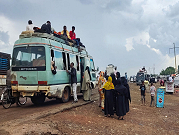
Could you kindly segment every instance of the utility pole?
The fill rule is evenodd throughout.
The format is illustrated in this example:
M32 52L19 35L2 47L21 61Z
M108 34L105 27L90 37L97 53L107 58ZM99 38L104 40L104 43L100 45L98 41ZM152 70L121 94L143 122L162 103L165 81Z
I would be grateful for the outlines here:
M175 49L178 48L179 48L179 47L175 47L175 42L174 44L173 42L174 46L173 48L169 48L169 52L170 54L170 49L174 49L175 62L175 73L177 73L177 69L176 60L176 54Z

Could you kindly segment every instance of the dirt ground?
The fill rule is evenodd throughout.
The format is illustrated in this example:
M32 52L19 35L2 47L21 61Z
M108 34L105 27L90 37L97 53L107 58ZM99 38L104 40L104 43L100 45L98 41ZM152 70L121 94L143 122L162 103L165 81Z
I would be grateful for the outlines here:
M132 102L130 105L130 110L128 114L124 118L124 120L118 120L116 114L113 118L105 117L100 107L98 107L98 95L97 88L94 92L96 96L93 102L88 103L84 105L79 105L71 107L71 109L65 109L62 111L53 111L57 108L46 109L46 114L44 109L40 110L32 114L23 114L21 118L20 116L11 120L0 122L0 135L73 135L71 134L80 135L96 134L105 135L113 134L138 135L146 135L150 134L166 135L179 135L179 93L171 94L165 94L164 108L149 107L150 101L150 94L146 92L146 106L141 106L139 86L133 83L129 83L130 87ZM157 89L159 84L155 84ZM18 113L23 113L22 110ZM13 111L12 113L9 115L13 115ZM82 104L82 99L80 99ZM8 111L12 110L10 108ZM6 119L7 116L3 118ZM28 107L25 108L28 110ZM3 117L3 114L0 115ZM27 112L24 110L25 113ZM41 109L41 107L38 108Z

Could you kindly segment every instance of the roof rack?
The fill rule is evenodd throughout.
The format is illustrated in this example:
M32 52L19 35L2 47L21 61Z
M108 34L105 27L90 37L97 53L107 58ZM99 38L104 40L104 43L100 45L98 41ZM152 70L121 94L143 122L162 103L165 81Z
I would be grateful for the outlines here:
M19 36L20 39L24 38L37 37L45 38L53 40L58 42L65 43L70 46L75 47L76 45L77 44L73 44L75 43L71 40L62 35L58 35L58 37L54 36L53 34L43 33L36 32L32 31L23 31ZM80 46L80 47L81 50L85 50L86 51L85 47Z

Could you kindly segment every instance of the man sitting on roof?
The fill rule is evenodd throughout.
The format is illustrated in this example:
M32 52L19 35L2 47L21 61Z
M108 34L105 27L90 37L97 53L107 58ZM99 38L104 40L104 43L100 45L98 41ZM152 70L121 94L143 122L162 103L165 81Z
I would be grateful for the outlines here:
M52 33L51 30L51 23L52 22L48 21L46 23L41 26L41 30L46 33L51 34Z
M69 35L69 31L68 33L67 28L66 26L63 26L63 32L62 30L61 35L65 36L67 38L71 39Z
M73 39L76 43L78 47L81 46L85 48L85 46L80 42L80 38L76 38L76 35L74 31L75 31L75 26L72 26L72 31L70 31L70 36L72 41Z
M76 46L79 46L79 41L80 40L76 39L76 35L74 31L75 31L75 27L73 25L72 28L72 32L71 30L69 34L71 39L71 40L76 41L74 42L78 45Z
M71 30L69 34L71 38L71 40L72 40L76 39L76 35L74 31L75 31L75 27L73 25L72 28L72 32Z
M33 28L34 26L31 20L30 21L29 19L28 24L26 27L26 31L33 31Z

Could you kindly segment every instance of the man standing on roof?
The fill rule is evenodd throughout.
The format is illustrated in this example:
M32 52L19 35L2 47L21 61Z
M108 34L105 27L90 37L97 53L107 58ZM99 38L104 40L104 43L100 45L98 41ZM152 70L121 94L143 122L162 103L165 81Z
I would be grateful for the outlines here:
M69 31L68 33L67 28L66 26L63 26L63 32L62 30L61 35L65 36L67 38L71 39L69 35Z
M26 27L26 31L33 31L33 28L34 26L31 20L30 21L29 19L28 24Z
M46 23L41 26L41 30L46 33L51 34L51 23L52 22L48 21Z
M78 102L76 90L77 86L77 82L76 69L75 70L74 65L73 61L70 65L71 69L71 72L66 69L66 72L70 74L71 76L71 83L73 91L74 98L74 102L71 103L75 103Z

